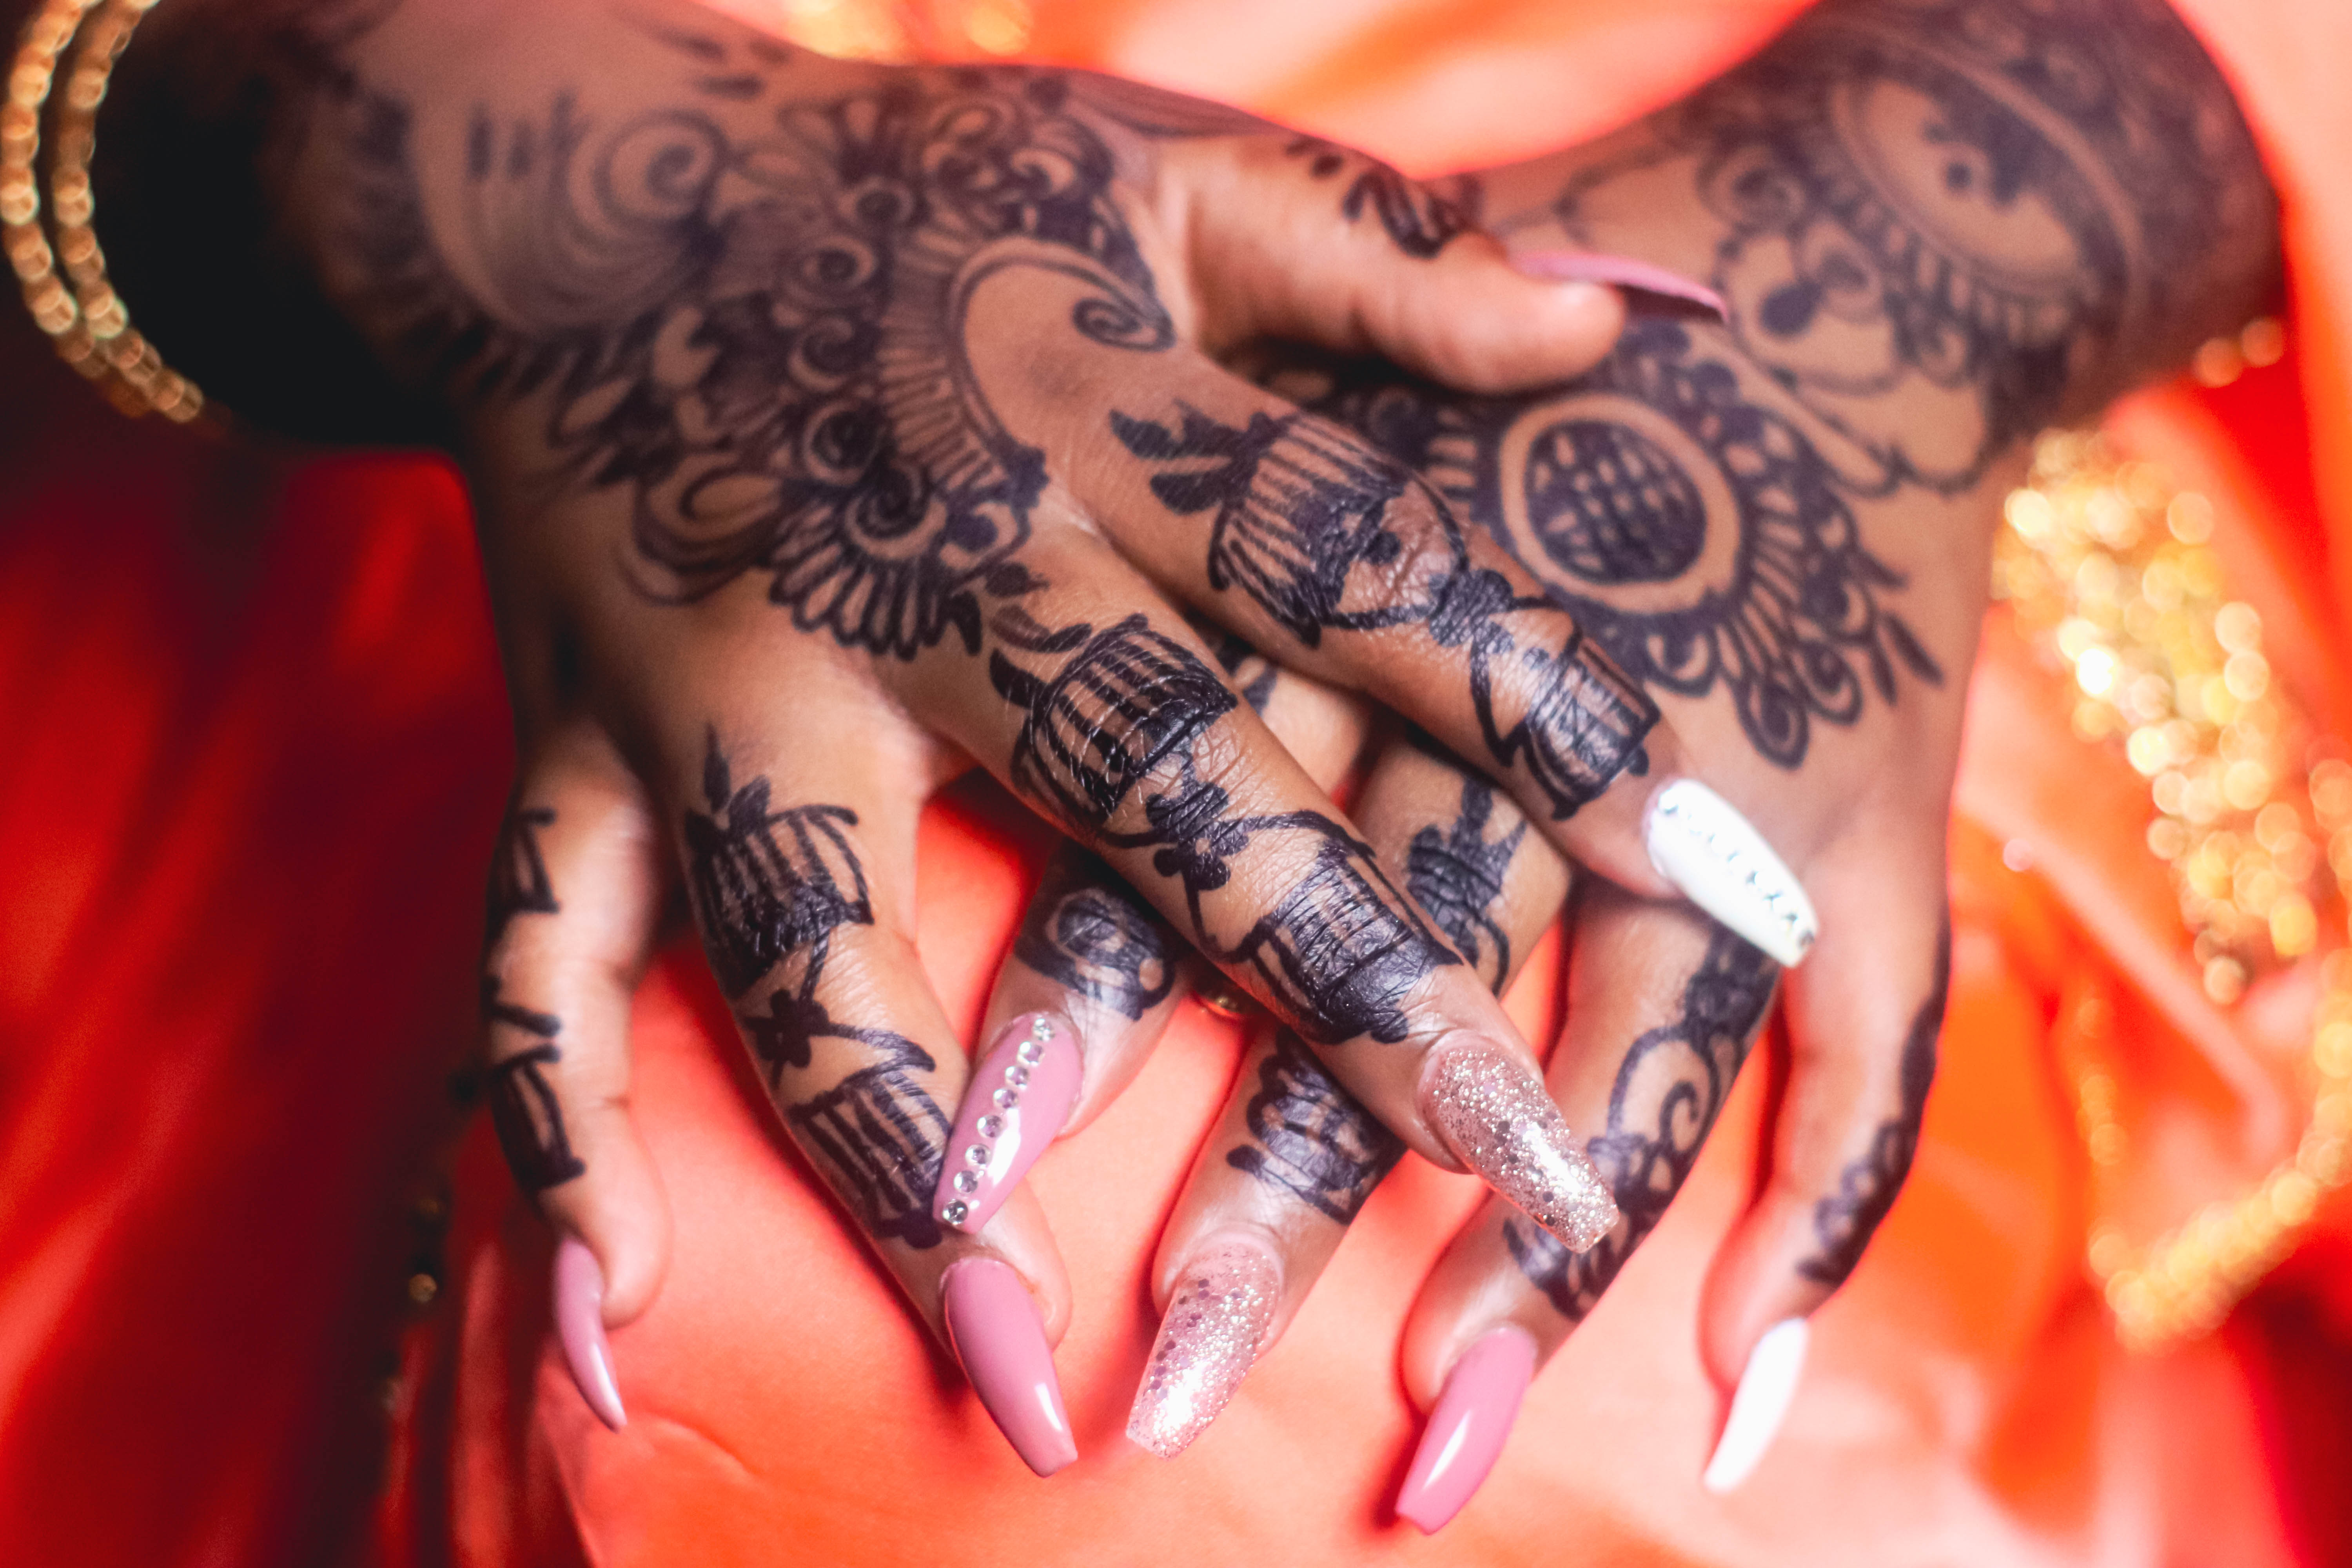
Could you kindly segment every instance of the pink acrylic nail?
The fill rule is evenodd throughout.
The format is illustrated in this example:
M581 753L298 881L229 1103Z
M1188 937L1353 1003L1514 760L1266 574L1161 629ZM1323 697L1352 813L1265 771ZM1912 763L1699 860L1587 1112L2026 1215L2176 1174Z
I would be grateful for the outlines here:
M936 1216L944 1224L971 1234L981 1230L1067 1121L1077 1100L1083 1066L1071 1026L1046 1014L1031 1012L1009 1020L988 1054L978 1063L959 1114L934 1201Z
M1459 1512L1484 1481L1502 1450L1536 1369L1536 1347L1530 1336L1515 1326L1504 1326L1484 1334L1459 1358L1426 1425L1408 1475L1395 1500L1396 1513L1433 1534Z
M577 1237L565 1237L557 1248L553 1268L553 1315L565 1361L577 1387L590 1408L610 1428L617 1432L626 1425L602 1315L604 1281L600 1264L592 1250Z
M1633 289L1696 306L1720 319L1727 319L1728 310L1719 292L1664 267L1633 258L1598 252L1559 250L1513 254L1511 264L1523 274L1548 280L1596 282Z
M1019 1274L1009 1266L993 1258L971 1258L952 1264L944 1277L943 1310L950 1340L975 1393L1019 1457L1040 1477L1050 1476L1074 1461L1077 1453L1037 1309Z

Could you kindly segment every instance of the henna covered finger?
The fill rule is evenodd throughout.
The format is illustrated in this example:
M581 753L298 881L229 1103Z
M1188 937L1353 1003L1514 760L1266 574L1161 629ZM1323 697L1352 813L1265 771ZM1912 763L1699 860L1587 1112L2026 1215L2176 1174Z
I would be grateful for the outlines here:
M784 1127L921 1315L970 1371L975 1390L1023 1461L1043 1477L1076 1457L1050 1356L1068 1313L1066 1279L1042 1215L1026 1194L1015 1193L983 1243L940 1226L931 1208L943 1167L967 1152L950 1147L952 1108L961 1100L967 1068L915 953L908 926L917 800L838 763L761 744L755 725L707 729L677 821L687 891L710 963Z
M1050 856L992 994L979 1037L983 1046L1004 1034L1016 1055L1035 1027L1020 1020L1044 1018L1058 1050L1072 1049L1081 1081L1073 1095L1049 1102L1062 1108L1059 1119L1041 1119L1033 1096L1022 1099L1022 1136L1010 1152L1000 1144L990 1164L977 1171L950 1171L938 1200L943 1220L976 1232L1051 1139L1079 1129L1122 1090L1148 1059L1178 1005L1190 991L1199 955L1098 855L1066 841ZM1319 785L1334 785L1360 748L1366 718L1360 704L1316 682L1280 670L1237 638L1194 621L1194 630L1206 632L1211 657L1238 694ZM992 1068L983 1062L971 1092L991 1100L977 1115L1006 1111L994 1101L1022 1087L991 1080L1017 1062Z
M631 999L653 941L664 886L658 832L642 790L591 723L561 722L541 738L524 764L492 864L482 988L483 1045L476 1085L517 1183L559 1232L554 1311L573 1379L602 1420L617 1428L625 1419L604 1331L642 1313L658 1289L670 1246L670 1217L659 1178L629 1112Z
M1129 1436L1152 1452L1170 1458L1199 1436L1303 1303L1360 1208L1403 1152L1405 1145L1341 1083L1316 1050L1294 1032L1267 1025L1255 1035L1220 1121L1205 1142L1160 1245L1154 1296L1167 1306L1162 1330L1130 1421ZM1557 910L1567 882L1567 866L1544 840L1528 834L1519 810L1482 779L1415 742L1402 740L1385 748L1371 767L1359 805L1367 833L1390 863L1403 865L1410 892L1495 989L1500 989ZM1222 1315L1188 1308L1239 1247L1265 1263L1245 1295L1255 1314L1245 1344Z

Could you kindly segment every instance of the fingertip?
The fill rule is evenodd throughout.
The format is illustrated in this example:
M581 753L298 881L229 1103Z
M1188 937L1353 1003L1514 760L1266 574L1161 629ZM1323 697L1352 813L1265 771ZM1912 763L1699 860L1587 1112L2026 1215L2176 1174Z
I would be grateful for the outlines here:
M1506 1323L1477 1337L1454 1363L1421 1435L1412 1464L1394 1502L1395 1512L1428 1534L1434 1534L1458 1513L1486 1479L1507 1442L1523 1397L1538 1369L1538 1348L1532 1337L1518 1326Z
M627 1425L603 1316L605 1298L605 1274L594 1252L579 1237L567 1235L561 1239L555 1251L551 1281L553 1317L564 1359L575 1385L590 1408L608 1428L617 1432Z

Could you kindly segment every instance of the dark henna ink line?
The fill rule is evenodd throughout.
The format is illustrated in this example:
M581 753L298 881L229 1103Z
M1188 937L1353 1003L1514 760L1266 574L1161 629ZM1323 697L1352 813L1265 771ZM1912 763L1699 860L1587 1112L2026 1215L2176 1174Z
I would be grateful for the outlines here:
M1302 136L1285 149L1288 156L1307 159L1309 178L1327 180L1353 166L1359 172L1346 185L1340 203L1341 216L1352 224L1370 208L1400 252L1418 259L1433 258L1473 224L1465 209L1434 188L1407 177L1385 163L1315 138Z
M1073 655L1051 677L1040 677L996 651L991 655L990 674L999 694L1028 714L1013 746L1011 778L1019 788L1053 802L1069 821L1091 830L1109 822L1137 784L1162 767L1237 705L1235 697L1218 676L1181 643L1151 629L1140 613L1097 634L1082 625L1028 645L1044 651L1065 651L1081 637ZM1003 636L1013 616L1000 616L992 624Z
M1390 373L1333 367L1313 405L1425 476L1437 493L1503 543L1572 616L1586 643L1607 651L1604 689L1621 680L1695 698L1727 689L1751 745L1784 768L1803 762L1816 721L1850 726L1864 714L1868 691L1895 701L1899 671L1937 686L1943 672L1903 619L1879 602L1906 581L1864 549L1853 512L1831 466L1793 424L1750 398L1730 363L1679 322L1637 320L1607 362L1571 386L1530 401L1460 397Z
M530 913L550 914L561 912L538 839L538 832L558 820L555 809L544 806L510 810L501 831L494 857L486 921L488 942L495 943L515 915Z
M1013 948L1015 959L1069 991L1138 1021L1170 995L1176 976L1171 931L1097 857L1066 845L1052 857Z
M952 631L976 653L982 624L978 595L1027 584L1014 563L1045 481L1044 454L1003 428L966 356L963 311L987 278L1011 268L1052 273L1082 286L1068 323L1085 340L1149 353L1172 344L1173 329L1111 190L1116 160L1096 131L1072 113L1066 79L1011 68L944 71L827 103L784 105L770 135L743 141L719 108L757 91L757 73L715 74L694 106L648 112L608 129L563 99L542 122L480 125L463 196L469 240L497 304L472 298L435 252L411 161L405 110L368 96L353 139L362 178L352 244L372 265L373 310L395 322L404 359L461 400L543 398L546 437L576 483L628 493L646 591L666 601L695 600L756 571L799 626L875 653L909 658Z
M1900 1064L1900 1109L1875 1130L1867 1152L1840 1172L1837 1191L1815 1203L1813 1223L1822 1251L1797 1266L1800 1275L1834 1289L1850 1276L1903 1187L1916 1155L1926 1106L1936 1071L1937 1050L1948 992L1950 932L1948 921L1939 940L1936 985L1910 1023Z
M1351 1222L1373 1189L1401 1158L1405 1145L1330 1077L1297 1037L1286 1030L1276 1033L1271 1051L1259 1061L1259 1088L1247 1103L1245 1116L1255 1145L1234 1148L1225 1155L1228 1165L1295 1196L1341 1226Z
M1663 1215L1689 1173L1766 1016L1780 973L1779 966L1736 936L1717 931L1684 994L1677 1019L1640 1035L1627 1052L1612 1089L1605 1131L1587 1141L1587 1152L1607 1179L1623 1216L1618 1228L1586 1253L1572 1253L1542 1229L1513 1215L1503 1223L1504 1242L1519 1268L1570 1322L1580 1321Z
M819 805L772 812L769 782L763 775L730 790L730 766L714 733L709 741L702 784L712 816L688 810L684 833L690 856L689 889L721 986L730 997L740 995L788 957L805 952L809 957L802 992L813 992L832 931L842 926L872 924L872 907L863 871L844 828L858 821L848 808Z
M919 1251L939 1245L943 1237L931 1209L952 1128L951 1120L912 1075L935 1070L934 1059L918 1046L887 1030L836 1031L884 1053L880 1060L850 1073L838 1085L783 1112L788 1125L835 1173L836 1185L868 1234L878 1239L894 1239Z
M1525 837L1528 824L1523 816L1502 837L1490 840L1485 836L1495 807L1495 792L1484 780L1465 775L1455 820L1443 831L1433 823L1415 831L1406 853L1406 887L1413 899L1472 966L1484 970L1491 958L1490 984L1497 989L1511 972L1509 937L1496 917L1511 861Z
M1112 431L1134 455L1160 467L1149 482L1161 503L1181 515L1214 510L1207 566L1213 589L1240 588L1307 647L1318 647L1325 629L1365 631L1419 625L1442 647L1467 651L1471 696L1487 750L1500 767L1524 767L1549 801L1554 819L1566 818L1627 771L1646 772L1643 740L1661 716L1641 686L1571 625L1558 652L1522 646L1506 621L1527 611L1558 621L1542 596L1519 598L1500 574L1474 567L1452 510L1406 467L1368 449L1346 432L1314 416L1256 416L1238 429L1185 407L1173 427L1112 414ZM1411 489L1427 500L1445 564L1423 584L1400 584L1393 569L1405 546L1391 521L1391 508ZM1429 593L1425 603L1399 600L1415 585Z
M483 1074L493 1126L505 1158L520 1191L530 1195L574 1179L586 1169L571 1147L558 1100L542 1069L562 1059L555 1040L561 1030L560 1018L499 1000L499 983L485 979L482 1002L484 1015L492 1028L515 1028L541 1042L493 1062Z

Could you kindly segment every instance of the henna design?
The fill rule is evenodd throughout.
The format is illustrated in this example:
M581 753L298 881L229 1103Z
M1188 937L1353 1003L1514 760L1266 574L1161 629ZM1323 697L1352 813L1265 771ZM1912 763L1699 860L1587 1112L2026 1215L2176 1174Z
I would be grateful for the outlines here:
M1247 1103L1245 1113L1254 1145L1233 1148L1225 1155L1228 1165L1295 1196L1341 1226L1350 1223L1374 1188L1401 1158L1405 1145L1330 1077L1295 1035L1280 1030L1258 1065L1259 1088Z
M1160 502L1181 515L1214 510L1208 559L1210 585L1220 591L1238 586L1306 646L1318 647L1325 629L1364 631L1420 625L1439 645L1468 651L1471 697L1489 753L1501 767L1524 766L1551 803L1554 819L1568 817L1626 771L1647 771L1642 742L1661 715L1641 687L1572 624L1557 651L1522 643L1511 624L1531 619L1549 637L1561 619L1541 595L1519 597L1501 574L1474 566L1453 510L1409 469L1314 415L1253 416L1246 427L1230 427L1186 406L1172 428L1113 412L1112 431L1134 455L1160 467L1149 482ZM1411 489L1425 500L1435 549L1425 582L1398 580L1406 542L1391 524L1391 508Z
M1641 1034L1629 1049L1612 1089L1605 1131L1588 1140L1587 1152L1607 1179L1623 1217L1619 1228L1587 1252L1574 1254L1540 1228L1514 1215L1504 1221L1503 1241L1520 1269L1570 1322L1581 1321L1658 1221L1687 1176L1766 1016L1780 967L1736 935L1717 930L1683 995L1677 1019Z
M872 924L872 906L860 864L843 828L858 821L856 813L837 805L812 805L774 812L770 809L771 786L764 774L731 790L730 764L713 731L709 737L702 786L713 816L688 810L683 829L691 858L689 889L719 980L730 997L740 995L777 965L796 955L806 956L799 991L811 994L825 961L831 932L842 926Z
M1866 1152L1840 1172L1837 1191L1815 1203L1813 1223L1822 1251L1797 1266L1800 1275L1834 1289L1849 1277L1905 1184L1916 1154L1926 1106L1937 1068L1937 1048L1948 991L1950 934L1948 922L1939 940L1935 987L1911 1021L1900 1063L1900 1109L1875 1130Z
M1591 210L1691 192L1723 228L1707 280L1729 304L1731 335L1827 430L1867 454L1874 489L1902 481L1955 493L1981 480L1996 455L2058 416L2068 384L2162 320L2183 279L2210 280L2216 235L2247 231L2263 218L2257 161L2223 83L2168 7L2100 0L2063 10L1970 0L1904 0L1903 5L1824 5L1775 46L1650 121L1623 152L1578 174L1553 204L1552 215L1570 234L1584 235Z
M1286 155L1307 159L1309 178L1327 180L1351 168L1358 172L1343 191L1339 212L1351 224L1370 207L1399 250L1418 259L1431 258L1474 223L1465 208L1430 186L1410 179L1387 163L1313 137L1300 137L1285 149Z
M586 1168L570 1146L559 1101L542 1069L562 1059L555 1040L561 1030L560 1018L500 1000L499 981L485 978L482 1001L484 1016L494 1034L501 1027L519 1030L541 1042L492 1062L485 1074L489 1110L500 1148L520 1191L532 1194L578 1177Z
M1183 884L1196 945L1216 963L1253 969L1271 1005L1303 1035L1327 1045L1363 1036L1386 1043L1402 1041L1408 1026L1400 1005L1432 968L1460 962L1384 874L1372 849L1329 818L1311 810L1246 816L1230 815L1231 797L1222 786L1199 778L1189 752L1179 755L1180 778L1170 790L1145 798L1147 826L1139 831L1101 834L1102 844L1119 848L1155 848L1153 869ZM1234 944L1223 944L1209 931L1201 897L1230 880L1233 858L1246 848L1271 855L1295 877L1269 909Z
M1021 650L1072 656L1049 678L1024 669L998 650L991 655L990 673L998 693L1027 712L1013 748L1010 778L1019 788L1055 804L1066 820L1092 829L1109 822L1136 784L1162 767L1234 707L1236 699L1217 675L1181 643L1150 628L1147 617L1139 613L1097 633L1086 624L1049 632L1013 605L992 623L998 634Z
M528 913L556 913L561 911L537 837L540 829L551 826L558 817L553 807L509 809L494 856L486 921L488 942L494 945L514 916Z
M1507 932L1496 918L1509 866L1528 828L1523 816L1503 837L1489 840L1486 835L1496 804L1494 791L1484 780L1464 776L1456 819L1443 831L1433 823L1415 831L1406 852L1406 886L1416 902L1474 967L1483 967L1491 955L1493 987L1498 990L1510 973L1510 945Z
M835 1030L834 1034L856 1040L880 1053L879 1059L849 1074L833 1088L784 1111L787 1125L833 1172L835 1189L849 1203L866 1231L877 1239L895 1239L919 1251L939 1245L943 1234L930 1210L953 1126L949 1116L913 1075L935 1070L936 1061L916 1044L885 1029Z
M1097 857L1066 844L1051 859L1013 948L1015 959L1068 990L1138 1021L1170 995L1176 972L1169 929Z
M1014 597L1037 584L1016 563L1045 479L1043 452L1010 436L982 395L965 349L965 310L982 284L1010 268L1053 273L1081 287L1069 326L1092 342L1150 353L1174 342L1139 251L1110 193L1115 160L1097 132L1072 112L1064 77L1009 68L935 72L822 104L769 101L770 78L752 72L707 81L701 102L604 126L565 97L539 122L474 123L461 195L469 249L488 289L479 299L457 281L434 249L411 163L405 110L364 94L354 143L362 177L354 245L373 270L371 303L415 369L461 399L537 400L546 407L545 437L575 483L627 493L647 593L690 601L758 571L797 625L875 653L910 658L953 629L977 652L981 593Z
M1644 687L1697 698L1726 689L1753 747L1790 769L1805 760L1814 721L1851 726L1865 713L1867 692L1895 702L1899 672L1940 686L1943 671L1903 619L1879 601L1906 581L1868 552L1836 473L1796 426L1771 409L1728 359L1682 323L1645 319L1631 326L1608 361L1576 384L1530 400L1464 398L1388 372L1292 372L1320 380L1314 405L1423 475L1440 496L1486 530L1542 583L1583 634Z

